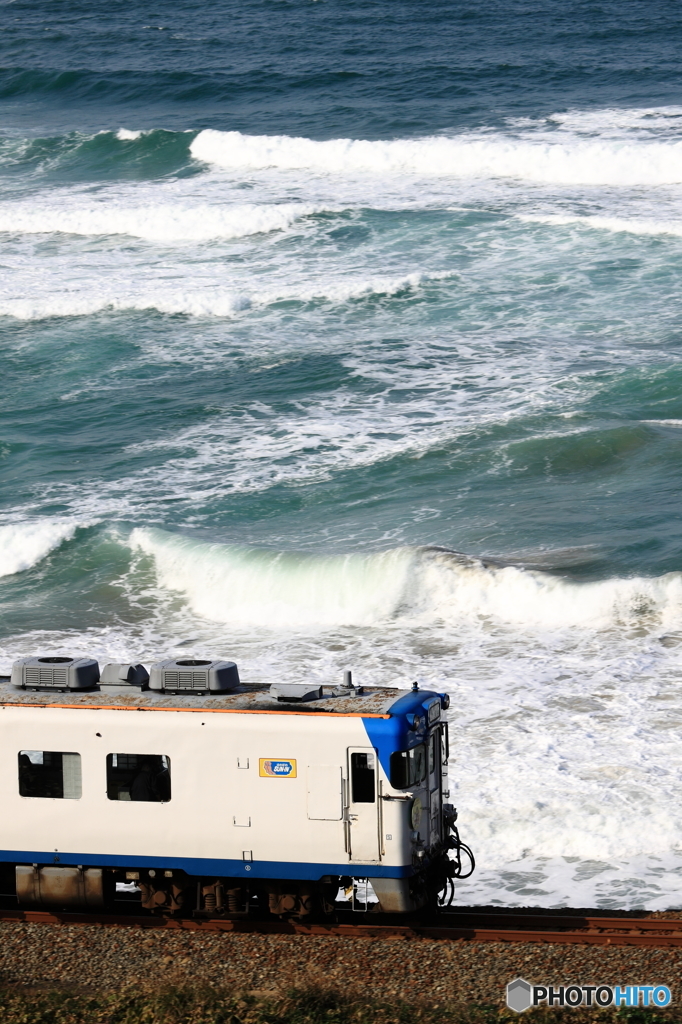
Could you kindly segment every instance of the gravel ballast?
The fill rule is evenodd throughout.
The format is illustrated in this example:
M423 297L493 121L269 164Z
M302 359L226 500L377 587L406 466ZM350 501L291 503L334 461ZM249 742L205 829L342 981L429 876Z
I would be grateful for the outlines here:
M21 990L47 988L97 992L122 990L134 984L139 990L169 987L212 987L262 996L310 986L341 991L348 997L502 1006L507 982L520 975L533 984L590 985L666 984L673 990L673 1006L682 992L682 948L662 949L533 943L503 943L451 942L419 939L183 932L93 925L87 926L2 922L0 926L0 984L5 989Z

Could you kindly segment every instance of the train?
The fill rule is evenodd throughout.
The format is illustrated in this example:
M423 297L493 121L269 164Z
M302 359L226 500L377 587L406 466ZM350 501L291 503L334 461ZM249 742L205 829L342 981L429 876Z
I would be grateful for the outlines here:
M92 657L41 656L20 658L0 681L0 796L4 810L0 826L0 882L22 907L110 911L119 892L133 893L144 911L182 916L263 914L302 919L335 914L342 907L357 913L411 914L452 902L455 879L472 873L474 856L458 835L455 809L448 801L449 695L412 685L408 688L358 685L348 670L338 685L303 682L262 684L242 682L235 662L203 659L166 659L146 668L139 663L99 665Z

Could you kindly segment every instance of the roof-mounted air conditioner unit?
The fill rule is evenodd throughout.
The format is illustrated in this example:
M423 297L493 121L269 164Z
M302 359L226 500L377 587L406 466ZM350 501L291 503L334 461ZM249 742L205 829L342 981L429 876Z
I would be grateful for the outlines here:
M28 657L20 659L13 664L11 679L12 684L26 689L37 690L55 690L59 691L92 689L97 686L100 677L98 661L88 658L76 658L65 656L46 656L44 657Z
M237 667L234 662L184 659L162 661L152 666L149 686L150 690L175 694L200 694L228 692L238 687L240 682Z

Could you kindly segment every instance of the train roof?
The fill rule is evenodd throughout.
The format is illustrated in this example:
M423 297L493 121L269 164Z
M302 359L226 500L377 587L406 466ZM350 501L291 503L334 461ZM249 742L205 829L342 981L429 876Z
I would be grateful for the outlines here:
M58 692L53 690L29 690L13 685L7 680L0 680L0 706L24 706L66 708L84 708L117 710L184 711L289 714L323 714L337 716L382 717L389 718L393 714L403 714L440 695L430 690L406 690L389 687L362 687L358 694L334 694L334 686L323 686L321 696L313 700L297 703L283 703L270 693L270 684L241 684L230 692L204 695L190 694L175 695L145 690L130 685L108 686L99 690Z

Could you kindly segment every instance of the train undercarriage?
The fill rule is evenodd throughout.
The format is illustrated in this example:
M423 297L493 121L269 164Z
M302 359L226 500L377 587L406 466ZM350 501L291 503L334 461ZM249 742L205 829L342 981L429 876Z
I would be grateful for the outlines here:
M249 880L225 877L194 876L177 868L101 867L43 864L4 864L0 866L0 888L5 897L15 897L19 906L28 910L87 911L103 913L138 912L185 917L242 917L253 915L303 920L330 918L340 909L364 913L410 913L437 906L453 877L455 863L443 852L408 879L376 879L346 875L324 876L317 880L257 879Z

